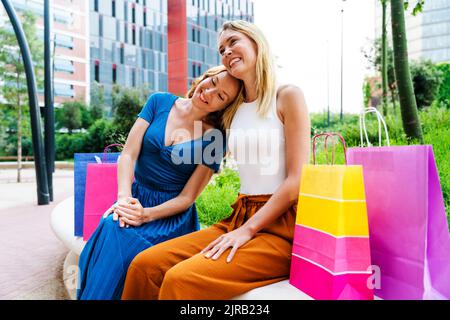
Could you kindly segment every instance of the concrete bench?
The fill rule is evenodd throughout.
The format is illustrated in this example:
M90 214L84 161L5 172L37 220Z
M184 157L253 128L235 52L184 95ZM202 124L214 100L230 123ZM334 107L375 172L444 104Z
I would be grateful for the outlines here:
M74 224L74 198L70 197L56 206L52 212L51 217L51 227L56 235L70 250L64 262L63 277L64 283L69 295L72 299L76 299L76 292L78 265L78 258L85 244L82 238L73 236ZM289 284L287 280L255 289L234 298L232 300L311 300L312 298Z

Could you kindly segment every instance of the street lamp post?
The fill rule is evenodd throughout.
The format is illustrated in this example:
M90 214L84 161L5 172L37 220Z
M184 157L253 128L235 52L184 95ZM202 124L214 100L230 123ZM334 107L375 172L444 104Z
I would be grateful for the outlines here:
M344 51L343 53L344 33L343 31L344 27L344 18L343 20L344 14L344 2L347 0L342 0L341 15L341 84L341 92L340 97L341 95L340 108L340 119L342 122L343 118L343 65Z
M44 123L45 129L44 134L45 148L46 166L50 201L53 201L53 178L55 155L55 140L54 117L53 90L53 76L52 67L51 46L50 36L51 36L50 0L44 0L44 61L45 73L44 84L45 106L44 117L45 121Z
M37 186L37 195L38 205L44 205L49 204L50 199L48 189L48 185L44 149L40 119L40 112L38 102L37 89L32 60L30 51L23 28L15 11L14 8L9 0L1 0L12 25L18 42L24 65L24 70L26 75L28 95L30 110L30 120L31 124L33 149Z
M330 83L329 58L329 42L327 39L326 46L326 56L327 64L326 62L327 74L327 126L330 127Z

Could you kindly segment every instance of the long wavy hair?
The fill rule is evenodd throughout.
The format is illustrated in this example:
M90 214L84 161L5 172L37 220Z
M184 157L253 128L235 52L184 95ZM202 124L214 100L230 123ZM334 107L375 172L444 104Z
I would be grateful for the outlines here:
M234 21L228 21L223 24L220 34L227 30L235 31L244 34L256 44L257 48L256 77L255 83L257 91L257 105L258 103L257 113L264 118L268 114L272 104L276 96L276 75L275 60L271 51L267 40L263 33L256 25L243 20L236 20Z
M224 132L230 128L232 120L238 108L244 101L244 88L243 84L241 80L239 80L240 84L240 87L238 95L234 101L230 103L227 107L219 111L211 113L206 117L205 122L220 130ZM190 89L186 95L187 98L192 98L200 82L206 79L217 75L223 72L227 72L227 69L223 66L217 66L209 69L203 75L196 79L194 81Z

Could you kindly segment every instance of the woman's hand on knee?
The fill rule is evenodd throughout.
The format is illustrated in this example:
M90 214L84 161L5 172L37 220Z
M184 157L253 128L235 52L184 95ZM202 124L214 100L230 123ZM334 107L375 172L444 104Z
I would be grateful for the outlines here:
M114 212L119 216L119 220L122 228L125 224L126 225L137 227L147 223L147 216L145 215L145 211L139 200L134 198L130 198L128 203L120 203L116 205Z
M211 258L215 260L219 259L222 254L228 249L231 248L231 250L227 258L227 263L230 263L235 255L238 249L246 243L253 238L253 233L249 230L242 227L221 236L212 242L204 249L200 252L207 258Z

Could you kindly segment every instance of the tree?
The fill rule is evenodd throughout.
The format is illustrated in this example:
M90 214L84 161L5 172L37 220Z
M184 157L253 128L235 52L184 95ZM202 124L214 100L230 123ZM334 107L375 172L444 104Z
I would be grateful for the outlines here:
M408 139L418 139L423 145L423 135L418 113L416 100L414 94L409 65L408 57L406 31L405 30L405 19L404 15L405 5L403 0L391 0L391 16L392 32L394 55L394 64L400 103L403 126L405 132Z
M94 122L99 119L103 118L103 114L105 109L105 105L104 90L103 86L99 85L99 83L95 81L93 84L91 91L90 111L91 117L93 121Z
M55 118L57 123L57 128L67 128L70 134L72 134L73 130L82 128L83 121L82 114L82 109L86 109L86 107L83 103L75 101L76 102L64 102L61 108L57 109Z
M385 117L388 113L387 97L388 87L388 66L387 43L387 29L386 25L387 5L387 0L380 0L382 5L382 27L381 50L381 67L382 89L382 95L383 111Z
M364 81L363 88L364 106L366 108L370 107L371 97L372 97L371 86L368 80L367 79Z
M19 46L14 32L10 29L4 27L0 29L0 79L5 84L1 87L0 92L6 102L6 107L4 112L8 113L15 121L8 123L10 130L17 132L17 155L18 161L17 182L21 182L22 156L22 139L30 135L30 122L22 120L29 117L28 98L27 84L23 62ZM35 68L35 73L38 87L43 87L43 45L36 33L36 18L34 14L30 12L24 12L20 18L23 28L30 50Z
M417 107L420 109L430 106L434 100L438 98L439 89L443 79L443 74L438 68L438 67L429 60L428 60L411 63L411 74L413 82L414 88L415 97L417 102Z
M127 135L131 129L137 118L138 113L141 111L143 103L141 99L141 94L139 90L124 88L119 94L115 95L114 99L113 108L115 111L114 120L114 124L117 128L120 134Z
M391 98L391 102L393 106L394 113L396 113L396 103L397 97L395 73L394 69L393 56L393 51L391 46L386 42L387 60L386 58L387 66L387 83L390 93ZM382 38L377 38L374 42L372 47L367 51L363 51L364 56L368 59L371 67L375 68L376 71L382 73Z

